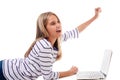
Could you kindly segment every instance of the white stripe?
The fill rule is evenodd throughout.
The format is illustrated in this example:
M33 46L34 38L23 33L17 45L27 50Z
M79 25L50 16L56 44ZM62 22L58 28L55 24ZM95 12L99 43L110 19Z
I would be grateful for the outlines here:
M10 61L11 65L11 69L10 73L13 77L14 79L18 79L16 74L14 73L14 69L13 60Z
M40 67L36 67L39 65L34 65L37 63L33 63L31 60L30 62L26 61L26 65L29 65L29 67L32 75L33 73L36 74L32 76L40 75L38 74L41 72L38 72L39 68Z
M22 79L23 80L23 78L19 75L15 66L13 66L14 71L18 78L18 79Z
M44 44L40 43L38 40L36 43L39 46L40 51L47 53L46 52L51 52L51 47L48 46L45 47L45 44L44 47L42 45ZM44 48L45 47L45 48Z
M65 32L62 36L62 40L65 41L66 41L70 38L78 38L79 37L78 34L79 33L77 28L74 29L70 31Z
M5 64L4 68L5 74L4 74L9 80L13 80L10 76L8 72L8 63L7 65L8 60L5 60Z
M4 71L4 75L7 76L8 80L13 80L12 77L16 80L22 79L20 80L26 80L37 79L34 77L38 77L38 75L46 74L48 75L44 75L46 78L47 79L51 78L56 79L57 76L58 78L58 74L57 73L52 71L52 65L55 60L55 59L57 55L56 53L58 52L56 50L55 52L51 46L51 45L48 41L44 39L44 41L42 40L39 41L41 42L38 41L33 48L35 50L33 50L31 51L29 56L28 57L30 58L23 59L19 59L5 60ZM41 70L42 72L42 73L39 71L37 70ZM10 71L10 76L8 72L8 71ZM8 60L9 62L7 65ZM32 51L33 51L35 52L33 53ZM9 67L9 68L7 67L8 65ZM40 48L40 52L39 50ZM18 77L19 79L17 79ZM24 78L26 79L23 79Z

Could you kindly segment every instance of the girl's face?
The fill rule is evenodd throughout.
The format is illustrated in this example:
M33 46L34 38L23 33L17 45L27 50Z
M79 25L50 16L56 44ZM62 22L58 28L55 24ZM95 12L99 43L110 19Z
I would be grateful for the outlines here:
M49 35L49 39L50 37L53 38L57 38L61 36L62 30L60 21L59 21L55 15L50 15L52 16L49 16L46 27L47 30Z

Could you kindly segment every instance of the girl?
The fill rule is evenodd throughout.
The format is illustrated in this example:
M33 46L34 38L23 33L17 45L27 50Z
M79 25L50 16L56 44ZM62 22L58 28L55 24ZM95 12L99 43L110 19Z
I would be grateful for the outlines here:
M90 19L73 30L65 33L61 35L62 31L61 23L59 19L56 14L55 14L51 12L46 12L41 14L38 18L37 23L36 38L35 40L25 54L25 58L23 59L8 59L0 61L0 80L34 80L38 78L39 76L43 76L44 80L57 80L57 79L65 77L74 75L77 73L78 69L78 68L74 66L72 67L67 71L60 72L56 72L52 71L52 67L54 62L60 59L62 54L61 49L60 42L62 41L60 40L65 41L70 38L72 37L74 38L78 38L79 32L83 31L86 27L96 19L101 11L101 10L99 7L95 9L95 15Z

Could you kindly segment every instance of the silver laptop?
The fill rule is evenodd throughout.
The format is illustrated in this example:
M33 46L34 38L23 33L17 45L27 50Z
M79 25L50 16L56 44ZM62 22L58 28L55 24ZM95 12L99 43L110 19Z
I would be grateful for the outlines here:
M103 60L100 71L84 71L80 72L80 71L76 74L77 80L105 80L108 73L108 70L109 68L112 55L112 50L105 50Z

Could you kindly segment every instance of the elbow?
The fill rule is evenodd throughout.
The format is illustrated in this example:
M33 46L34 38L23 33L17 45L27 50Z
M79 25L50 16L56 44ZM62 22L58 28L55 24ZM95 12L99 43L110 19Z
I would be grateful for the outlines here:
M56 80L60 77L58 75L60 74L57 72L51 72L48 74L44 74L43 76L44 80Z

